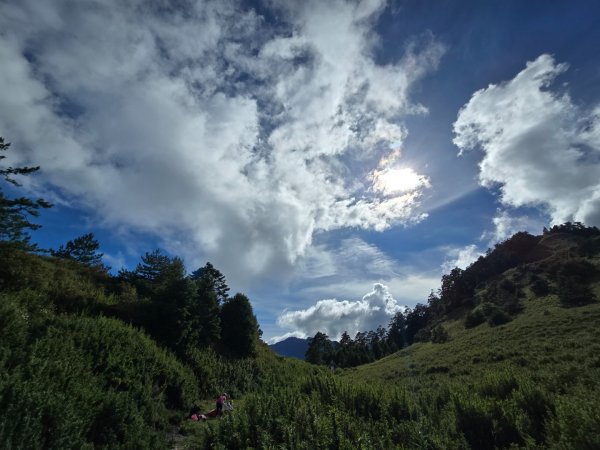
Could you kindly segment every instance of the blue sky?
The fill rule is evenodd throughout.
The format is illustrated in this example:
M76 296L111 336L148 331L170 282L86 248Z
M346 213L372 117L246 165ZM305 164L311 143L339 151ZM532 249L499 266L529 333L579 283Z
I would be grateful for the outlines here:
M57 206L43 214L34 240L52 249L84 233L94 232L112 268L134 267L142 253L158 248L183 257L190 272L209 260L224 272L232 289L250 296L266 340L325 331L332 337L385 325L396 311L425 300L446 269L466 265L494 243L521 229L539 233L544 225L572 220L600 226L600 54L600 5L594 1L313 1L259 0L252 2L220 1L52 1L25 1L0 4L0 134L13 144L13 163L38 163L43 169L25 188L52 200Z

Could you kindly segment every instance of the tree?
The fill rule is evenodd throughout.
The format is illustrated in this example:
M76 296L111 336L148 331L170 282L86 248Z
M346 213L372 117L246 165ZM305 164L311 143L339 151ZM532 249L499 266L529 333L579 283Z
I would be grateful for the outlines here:
M94 237L93 233L89 233L72 240L68 241L65 247L61 245L57 251L50 251L53 256L61 258L72 259L88 266L101 268L108 270L109 268L105 267L102 262L103 253L98 253L100 245L98 241Z
M199 283L203 284L205 289L209 290L214 292L218 301L222 303L228 299L228 293L230 288L227 286L225 276L208 261L205 266L198 269L192 273L191 278Z
M119 278L134 285L142 297L148 297L153 298L160 293L160 288L172 280L180 280L185 278L185 268L182 260L178 257L170 258L158 249L151 252L147 252L141 258L142 262L137 265L133 272L122 268L119 272Z
M313 338L309 338L308 347L305 354L305 360L310 363L315 364L327 364L332 357L333 353L333 346L326 333L317 332Z
M334 360L339 367L348 367L350 360L350 356L352 349L354 343L353 343L352 339L348 333L344 331L340 339L339 345L336 351Z
M199 330L198 343L202 346L212 346L217 344L221 336L221 322L219 304L217 300L216 295L212 292L196 288L197 290L196 304L194 308L195 315Z
M235 357L249 357L256 355L256 344L258 340L258 324L249 299L241 293L238 293L222 305L221 312L221 342L228 351Z
M406 315L406 340L408 344L412 344L414 341L417 334L421 329L425 329L430 319L430 315L428 307L424 305L419 303L412 310L407 308Z
M30 236L28 230L36 230L41 226L30 222L29 217L35 217L39 216L39 210L45 208L51 208L51 204L42 199L32 199L25 197L10 198L0 189L0 241L10 243L26 250L35 250L36 246L30 244ZM9 167L0 169L0 176L8 183L17 187L21 186L13 176L18 175L29 175L39 170L39 167L26 167ZM6 151L10 148L10 143L5 143L4 139L0 136L0 151ZM6 156L0 154L0 161L4 160Z
M182 260L178 257L171 258L163 253L158 249L157 249L150 253L145 253L145 255L141 257L142 262L137 265L135 272L138 278L154 283L159 283L171 277L184 278L185 270Z
M403 348L406 344L406 317L402 311L398 311L393 317L390 322L388 326L387 338L390 347L397 350Z

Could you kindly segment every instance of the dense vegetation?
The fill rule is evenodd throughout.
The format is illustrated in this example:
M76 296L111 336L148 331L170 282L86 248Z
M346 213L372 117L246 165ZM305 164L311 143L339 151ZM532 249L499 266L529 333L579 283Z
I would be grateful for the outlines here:
M579 306L594 302L598 299L592 287L600 276L600 271L595 262L595 257L600 251L600 230L595 227L586 227L579 223L567 223L544 230L543 236L534 236L525 232L519 232L506 241L500 243L464 270L456 268L442 277L441 289L430 294L426 304L419 303L414 307L398 313L392 318L387 329L380 326L377 330L357 333L354 339L344 332L339 343L330 341L327 335L318 331L309 341L309 347L306 353L306 360L315 364L329 364L332 360L337 367L352 367L374 361L416 342L444 343L449 339L444 322L453 317L464 316L464 327L471 328L487 322L491 326L501 325L510 321L524 310L523 300L528 290L536 297L544 297L555 293L563 306Z
M455 269L443 277L441 289L424 303L394 317L388 328L358 334L353 340L347 333L336 346L321 332L312 339L309 357L315 364L275 356L259 339L260 333L249 299L241 293L231 296L224 275L209 263L188 275L181 259L156 251L146 253L135 268L112 275L102 263L99 243L89 233L46 253L31 244L29 233L38 227L31 220L48 203L0 193L0 448L47 449L90 448L236 448L377 449L600 448L600 386L600 317L598 261L600 254L600 231L576 223L557 226L537 237L521 232L497 246L465 270ZM210 410L215 394L225 391L236 401L236 410L220 419L204 423L188 420L188 410L194 403ZM0 171L6 181L35 172L36 168L10 168ZM344 368L332 372L325 366L332 357Z
M600 449L600 415L597 408L600 403L600 305L596 300L599 290L597 271L600 234L597 229L574 224L565 224L546 231L541 237L520 233L499 245L464 271L456 269L444 278L440 292L430 296L430 301L413 309L422 312L410 332L415 339L401 350L372 363L331 373L323 365L322 372L300 374L285 387L247 397L242 411L215 426L204 430L196 442L216 448L398 448L455 449L529 448ZM356 347L356 340L344 338L336 346L322 333L317 333L307 354L319 364L328 364L327 358L339 356L345 340ZM394 326L370 334L381 342L393 336ZM577 297L563 287L568 283L578 283ZM409 320L404 313L403 334L406 339ZM474 321L472 317L480 313L483 320ZM373 352L367 340L366 349Z

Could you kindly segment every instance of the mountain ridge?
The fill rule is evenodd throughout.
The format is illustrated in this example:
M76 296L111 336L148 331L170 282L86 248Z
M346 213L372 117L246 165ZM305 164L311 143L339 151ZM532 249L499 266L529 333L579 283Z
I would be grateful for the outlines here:
M270 344L269 347L277 354L281 356L291 357L303 360L305 359L305 354L308 347L308 339L305 338L289 337L274 344Z

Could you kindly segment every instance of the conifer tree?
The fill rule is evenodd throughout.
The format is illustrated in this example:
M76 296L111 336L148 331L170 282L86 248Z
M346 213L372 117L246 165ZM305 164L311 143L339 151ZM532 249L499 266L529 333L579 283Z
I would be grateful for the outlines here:
M221 322L219 304L217 300L216 295L212 292L200 289L197 289L196 305L194 309L196 313L196 319L200 333L198 339L199 343L203 346L212 346L218 343L221 335Z
M328 363L333 354L333 346L326 333L317 332L313 338L309 338L308 348L305 354L305 361L315 364L324 364Z
M191 278L204 286L204 288L215 293L218 302L223 303L228 299L228 293L230 289L226 283L225 276L208 261L205 266L198 269L192 273Z
M38 217L40 209L51 207L53 205L42 199L32 199L25 197L9 198L0 187L0 242L6 242L17 246L26 250L35 250L37 246L30 244L30 236L28 230L34 230L39 229L40 225L30 222L30 217ZM0 168L0 177L13 186L20 186L20 184L13 176L27 175L31 174L39 170L39 167L10 167ZM9 148L11 143L5 143L4 139L0 136L0 152L6 152ZM0 153L0 161L4 160L6 156Z
M98 253L100 245L98 241L94 237L93 233L89 233L72 240L68 241L65 247L61 245L57 251L51 251L51 254L56 257L72 259L88 266L109 269L103 265L102 260L103 253Z
M221 342L229 351L233 356L240 357L245 357L254 356L256 352L256 343L258 339L258 324L249 300L245 295L239 293L224 303L221 309Z

